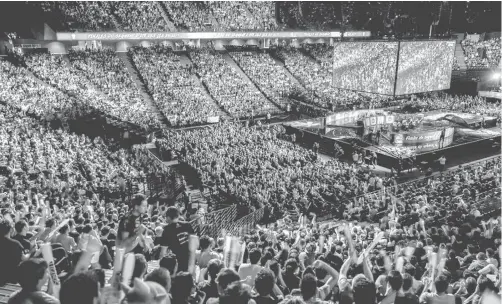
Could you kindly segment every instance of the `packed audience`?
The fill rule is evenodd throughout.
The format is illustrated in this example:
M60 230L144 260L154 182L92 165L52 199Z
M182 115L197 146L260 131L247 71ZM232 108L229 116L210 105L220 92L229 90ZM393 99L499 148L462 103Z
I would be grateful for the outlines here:
M143 99L138 88L132 79L124 63L116 54L112 49L102 49L100 50L92 50L70 51L68 55L72 66L78 71L83 73L95 87L107 95L113 101L117 104L133 113L141 114L145 123L154 127L159 127L159 122L153 109L147 105Z
M53 13L58 12L62 20L71 30L88 31L111 31L116 30L115 24L112 16L112 12L110 8L106 3L95 1L77 1L63 2L51 1L45 2L46 1L38 3L43 11Z
M428 226L438 226L453 222L460 225L465 222L470 222L469 215L482 216L486 211L482 203L489 197L500 197L501 162L499 157L467 166L461 166L456 170L437 176L417 180L399 185L394 191L390 188L390 193L386 193L382 196L371 193L358 197L348 204L348 211L343 215L345 219L371 222L379 218L381 223L388 221L391 217L402 226L414 224L420 219L424 219ZM385 205L389 205L382 211L386 214L382 217L375 212Z
M298 92L306 94L305 90L288 75L284 67L277 64L273 58L268 53L246 52L231 52L230 54L232 57L256 85L263 91L265 95L283 108L286 108L288 103L288 98Z
M242 75L238 72L236 67L231 64L233 62L230 57L226 58L227 54L223 54L209 49L201 49L190 52L190 57L194 65L196 73L198 74L212 96L224 110L234 117L247 117L270 114L279 113L282 111L267 99L257 88Z
M74 117L73 112L77 110L76 100L48 85L43 85L30 76L26 70L13 64L6 60L0 60L0 81L3 85L0 91L0 100L18 108L23 110L25 113L32 114L44 120L51 120L56 114L61 113L63 117Z
M352 109L353 107L372 108L376 108L388 106L392 103L392 98L386 96L368 93L357 92L343 89L334 88L332 84L333 80L332 65L325 61L322 64L307 56L299 50L295 48L279 48L277 55L284 61L286 66L289 70L302 84L311 94L310 102L318 106L330 109Z
M213 30L214 26L210 17L208 2L196 1L164 1L162 2L165 7L168 14L173 21L174 25L179 29L187 31L200 31Z
M0 273L1 282L19 282L21 289L10 296L9 303L16 303L22 299L44 298L47 303L111 303L122 302L143 304L162 303L278 303L344 303L367 304L404 302L417 303L496 303L500 301L500 214L483 215L478 212L469 212L470 206L460 199L452 203L454 208L444 209L443 221L437 222L441 215L431 207L436 206L432 198L424 195L415 202L406 202L406 207L416 209L403 221L398 207L403 203L396 198L386 220L377 225L356 221L329 222L319 223L303 214L295 221L287 217L268 228L258 226L239 235L226 235L224 231L215 239L207 235L197 236L178 208L148 207L146 196L138 194L131 200L129 212L118 208L106 204L106 213L100 208L57 208L50 218L41 213L43 226L33 223L33 211L21 209L14 211L3 212L0 221L1 242L10 255L1 261L1 267L10 271ZM448 182L486 177L493 166L500 175L500 158L481 167L465 169ZM40 241L53 243L54 265L43 256L38 248ZM50 201L33 199L45 212ZM441 180L433 180L430 187L441 192ZM115 261L111 276L98 268L110 269L114 257ZM54 273L60 276L61 283L54 289ZM47 292L41 290L49 280ZM119 249L130 254L126 259ZM154 257L159 263L146 262ZM464 196L472 195L462 189Z
M393 184L395 179L391 177L379 181L378 185L361 181L365 178L365 168L355 163L351 165L337 160L322 161L315 152L280 138L288 138L282 126L273 126L261 129L247 128L231 122L210 128L186 131L182 133L170 132L161 140L156 141L158 145L163 145L179 153L181 161L196 169L203 186L213 192L224 192L234 196L238 203L254 208L270 206L279 219L287 209L306 209L311 202L314 208L320 210L332 203L341 208L336 202L342 199L364 193L368 189L380 189L385 185Z
M455 41L415 41L413 42L401 43L396 88L396 95L400 95L443 90L450 87L451 77L451 68L453 64Z
M0 132L1 145L0 162L2 169L0 188L3 203L11 203L27 207L32 203L33 196L37 196L41 199L64 205L74 205L78 202L84 203L86 198L95 200L89 193L93 192L99 197L99 201L107 202L111 199L125 197L127 191L132 191L133 185L128 186L128 182L133 182L136 189L140 183L145 184L146 174L151 171L168 173L169 172L144 157L141 151L129 152L107 146L100 137L94 139L69 133L60 129L53 130L40 123L35 119L24 116L22 112L7 106L2 106Z
M133 2L129 1L125 2L118 1L110 2L109 3L112 8L114 13L117 17L117 20L120 24L122 31L137 32L163 32L170 31L169 27L161 12L161 8L157 2L153 1L143 1Z
M464 52L466 64L468 69L474 69L494 67L500 67L501 51L501 38L494 38L492 39L475 42L469 39L464 39L461 43ZM480 53L485 52L486 56L482 57Z
M141 74L144 81L157 106L166 117L172 126L183 126L201 124L207 123L209 117L220 117L222 118L226 116L219 108L206 91L194 73L190 60L188 66L184 64L180 60L180 56L171 51L172 49L160 46L156 46L151 48L145 48L139 47L130 49L131 58Z
M412 113L417 112L427 112L437 110L445 110L455 112L459 112L491 116L500 119L501 115L500 110L501 106L500 102L490 102L485 98L477 96L461 95L451 95L444 93L435 92L431 93L422 94L422 96L418 96L403 104L402 108L404 111Z
M254 2L232 1L228 2L216 1L212 1L208 3L212 14L218 23L216 30L221 31L234 31L253 30L257 31L262 30L273 30L277 28L277 24L275 18L275 3L270 1L262 2Z
M80 103L91 107L120 120L133 123L145 129L159 128L160 123L157 117L142 101L132 87L124 88L126 83L130 84L130 76L124 71L124 67L114 53L107 51L86 51L70 53L74 60L73 64L69 62L62 56L53 56L49 54L29 54L23 58L27 66L36 76L66 93L79 99ZM137 99L125 99L124 96L131 96Z

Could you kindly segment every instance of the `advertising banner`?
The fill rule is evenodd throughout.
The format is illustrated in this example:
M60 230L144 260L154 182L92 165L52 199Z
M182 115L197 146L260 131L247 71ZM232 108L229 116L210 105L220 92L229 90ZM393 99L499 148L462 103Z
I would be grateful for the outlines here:
M312 32L308 31L269 31L265 32L90 32L80 33L60 32L56 33L57 41L99 40L104 41L108 40L112 41L123 40L168 40L215 39L243 39L280 38L284 39L303 38L340 38L343 34L339 31L316 31ZM343 36L350 37L371 37L370 31L358 31L356 32L345 32Z
M444 130L444 137L443 142L440 142L442 130L436 131L432 131L417 133L398 133L392 134L392 138L394 146L404 146L417 152L421 152L437 149L443 148L452 144L453 141L454 129L453 127L449 127Z
M435 141L439 141L442 131L428 131L430 132L414 133L410 133L402 134L403 136L403 145L412 145L427 142Z
M218 123L220 121L220 117L218 116L213 116L211 117L207 117L207 123Z

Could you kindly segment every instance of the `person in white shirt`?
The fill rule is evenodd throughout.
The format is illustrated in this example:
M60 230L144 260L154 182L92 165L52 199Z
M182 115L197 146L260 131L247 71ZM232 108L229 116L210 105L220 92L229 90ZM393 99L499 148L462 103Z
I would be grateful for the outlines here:
M427 289L428 285L426 281L426 283L423 291L420 297L420 303L439 304L455 304L455 296L447 293L448 285L448 280L445 275L441 275L437 277L434 283L435 287L435 292L428 292Z
M259 262L261 258L261 252L257 249L252 249L249 253L249 259L250 263L241 264L238 271L239 276L241 280L246 280L246 283L252 287L254 287L254 283L256 276L258 273L262 268L262 266L258 265Z

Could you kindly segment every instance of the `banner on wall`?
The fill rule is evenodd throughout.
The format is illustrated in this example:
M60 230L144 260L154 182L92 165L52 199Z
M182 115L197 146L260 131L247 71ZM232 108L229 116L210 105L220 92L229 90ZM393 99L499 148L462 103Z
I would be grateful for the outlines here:
M440 142L441 138L442 130L436 131L421 132L407 133L398 133L392 134L392 139L395 146L405 146L414 149L414 148L419 150L421 149L432 148L433 144L438 149L449 145L453 142L454 128L450 127L444 129L444 136L443 143Z
M218 116L213 116L211 117L207 117L207 123L218 123L220 121L220 117Z
M292 31L273 31L269 32L151 32L138 32L134 33L126 32L119 33L107 32L94 32L78 33L60 32L56 33L57 41L64 41L93 40L100 40L104 41L109 40L157 40L208 39L243 39L280 38L284 39L305 38L340 38L343 34L339 31L330 32L322 31L312 32L304 31L300 32ZM372 32L366 31L355 31L353 32L345 32L344 37L370 37Z
M326 117L326 121L328 125L343 125L355 123L360 120L363 120L363 123L370 118L365 116L372 115L376 117L381 116L386 117L384 110L354 110L356 111L339 112L332 115ZM388 120L392 123L394 120L394 116ZM387 121L388 118L381 118L380 121ZM375 123L379 122L377 117L375 122Z

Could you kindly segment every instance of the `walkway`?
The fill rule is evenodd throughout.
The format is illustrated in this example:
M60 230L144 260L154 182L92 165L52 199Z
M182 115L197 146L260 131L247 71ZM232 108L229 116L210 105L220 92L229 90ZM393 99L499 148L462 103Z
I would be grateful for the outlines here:
M147 104L152 111L157 117L162 124L163 128L167 129L169 125L166 117L160 112L155 103L152 96L148 92L147 88L145 84L140 77L139 73L131 61L127 53L122 53L117 53L119 58L121 58L125 65L138 90L139 90L143 100L145 104Z
M252 86L265 97L268 101L274 105L279 109L281 109L280 105L279 105L270 99L262 90L258 87L256 85L247 75L240 67L237 62L233 60L233 58L227 53L229 52L223 52L222 55L229 65L233 67L242 78Z

